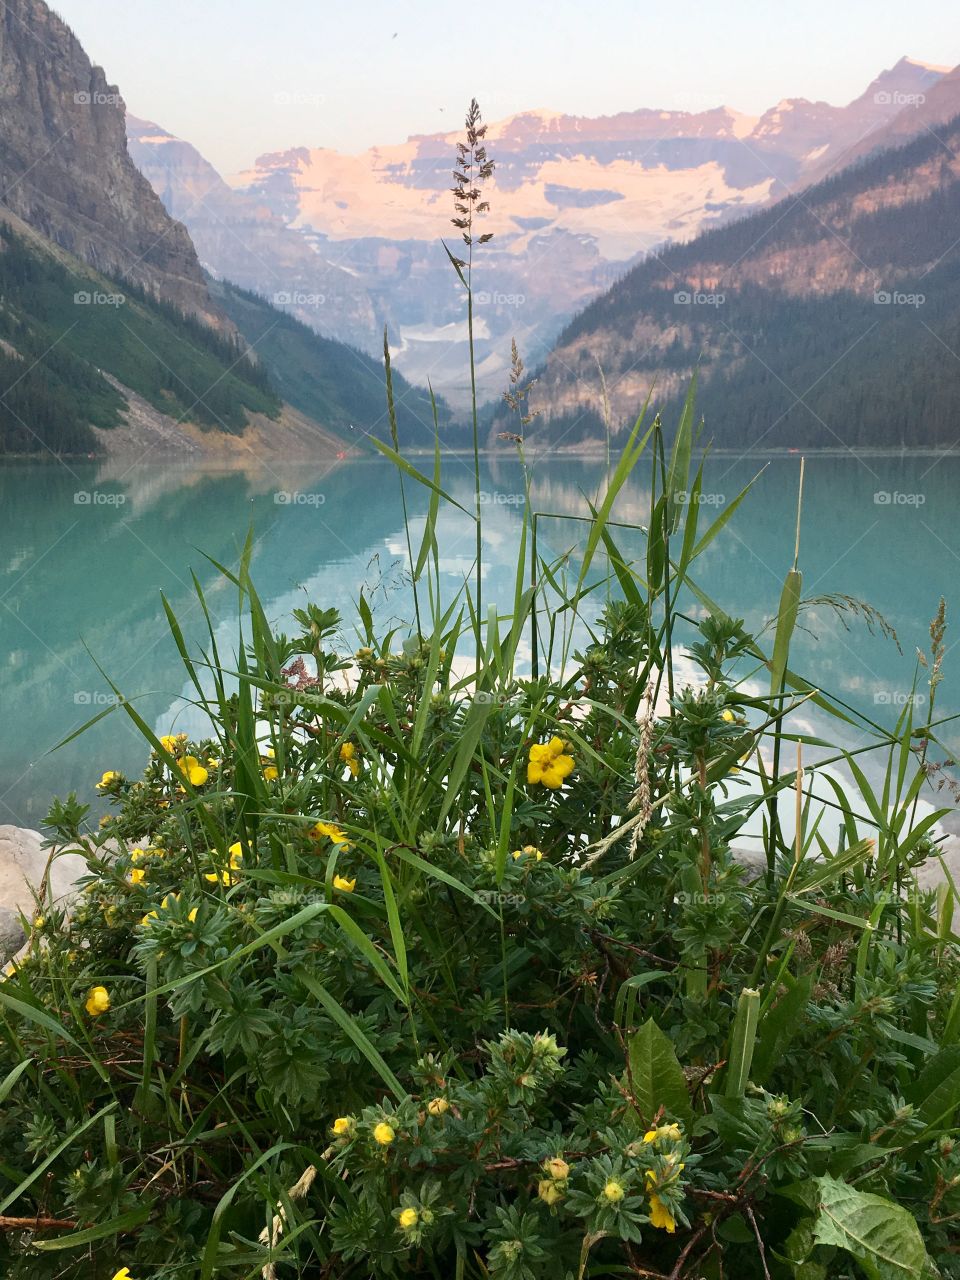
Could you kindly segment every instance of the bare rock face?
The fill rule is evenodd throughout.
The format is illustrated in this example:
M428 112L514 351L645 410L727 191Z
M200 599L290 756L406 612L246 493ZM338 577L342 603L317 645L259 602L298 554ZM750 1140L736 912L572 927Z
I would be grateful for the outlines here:
M93 66L74 34L41 0L7 0L0 9L0 212L11 210L33 228L105 274L138 283L158 297L221 328L229 325L209 297L197 256L186 229L167 214L159 198L131 160L126 149L124 104L116 87L109 85L101 68Z
M39 832L8 825L0 825L0 961L5 961L19 950L25 939L19 919L20 912L29 920L35 915L35 894L39 892L47 870L49 851L43 847L43 840ZM77 881L87 870L86 862L80 853L63 853L54 857L49 866L49 895L47 902L60 902L71 897Z

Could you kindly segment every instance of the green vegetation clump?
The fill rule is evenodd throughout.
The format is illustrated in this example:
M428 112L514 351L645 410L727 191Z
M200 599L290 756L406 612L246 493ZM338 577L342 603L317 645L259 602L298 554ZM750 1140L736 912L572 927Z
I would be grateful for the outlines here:
M109 428L118 425L126 401L106 375L145 398L156 410L206 429L240 433L250 412L277 416L281 405L264 369L244 355L245 345L176 310L130 282L112 283L84 272L78 263L75 271L6 228L0 228L0 376L8 389L0 399L0 453L85 453L97 451L98 443L91 426Z

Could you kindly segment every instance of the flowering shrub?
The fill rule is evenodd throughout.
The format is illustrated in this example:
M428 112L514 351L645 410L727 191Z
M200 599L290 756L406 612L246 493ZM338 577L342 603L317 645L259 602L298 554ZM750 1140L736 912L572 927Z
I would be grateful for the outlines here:
M893 1237L916 1274L958 1275L950 1225L960 1210L960 1164L951 1133L960 1080L956 950L933 895L905 894L903 885L930 847L903 829L885 864L857 832L825 861L776 848L770 875L750 880L730 847L748 814L765 800L746 779L765 743L771 707L736 683L735 664L756 642L729 618L704 619L688 646L704 677L654 714L649 614L634 602L611 602L568 679L511 679L485 700L452 670L453 633L392 650L373 641L350 658L336 649L337 617L310 607L293 639L257 631L239 690L210 704L211 737L156 739L141 779L108 770L97 785L114 807L94 834L74 797L51 809L51 843L84 849L90 870L72 912L39 906L30 946L1 987L2 1175L10 1184L1 1252L5 1276L160 1278L220 1275L492 1275L507 1280L617 1273L694 1277L719 1260L734 1275L851 1276Z

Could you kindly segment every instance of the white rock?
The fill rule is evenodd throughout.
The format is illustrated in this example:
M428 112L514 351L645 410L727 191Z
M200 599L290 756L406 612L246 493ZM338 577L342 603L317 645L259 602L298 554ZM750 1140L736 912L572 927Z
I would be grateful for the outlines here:
M0 824L0 955L5 959L17 951L24 940L18 916L21 911L30 921L35 913L35 896L39 893L46 873L49 880L49 892L44 900L46 906L67 901L72 897L77 880L88 871L84 857L78 852L59 853L51 859L49 850L43 847L43 838L37 831Z

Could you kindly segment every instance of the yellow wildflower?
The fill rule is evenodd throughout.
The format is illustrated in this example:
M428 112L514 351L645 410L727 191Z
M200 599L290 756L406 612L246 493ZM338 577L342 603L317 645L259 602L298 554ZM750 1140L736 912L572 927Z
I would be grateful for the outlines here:
M427 1105L427 1110L430 1115L435 1117L443 1115L449 1108L449 1104L448 1100L442 1097L437 1097L430 1100Z
M356 883L356 876L352 879L348 879L339 875L335 875L333 879L333 887L336 889L346 893L353 893Z
M133 1280L129 1272L129 1268L125 1266L116 1272L112 1279L113 1280Z
M534 858L537 861L543 860L544 854L539 849L532 845L526 845L521 849L515 850L512 855L514 860L518 860L525 856Z
M337 1136L344 1136L348 1135L352 1132L354 1125L354 1119L350 1116L342 1116L336 1118L332 1126L332 1132Z
M358 777L360 770L360 765L359 761L356 757L356 749L353 743L346 742L341 745L339 753L339 757L342 763L348 767L353 777Z
M33 928L38 930L43 928L45 921L45 917L41 914L37 914L33 920Z
M549 1206L553 1205L563 1198L564 1194L563 1188L555 1181L548 1178L538 1181L538 1197L542 1200Z
M418 1211L411 1206L402 1210L399 1216L399 1224L402 1229L409 1230L416 1226L419 1219Z
M651 1194L650 1199L650 1223L655 1228L665 1230L671 1234L675 1232L676 1224L674 1217L656 1194Z
M202 766L197 758L193 756L185 756L179 763L180 771L193 787L201 787L207 782L209 775L207 769Z
M110 996L105 986L94 986L88 993L85 1003L86 1012L92 1017L98 1017L107 1011L110 1007Z
M198 907L193 907L188 914L188 921L191 923L195 922L198 912Z
M734 713L729 709L725 709L722 713L721 719L727 723L732 723L735 718Z
M165 751L172 755L176 752L179 740L177 736L173 735L162 735L159 740L161 745Z
M151 910L142 917L140 923L144 927L149 927L151 920L155 920L159 918L156 910Z
M141 867L134 866L131 869L129 876L130 883L134 885L140 884L145 878L146 874L146 870Z
M338 825L319 820L309 831L310 837L317 840L325 838L330 840L336 845L346 848L353 848L352 844L344 832Z
M548 744L533 744L530 749L527 776L528 785L541 784L551 789L559 789L575 767L573 756L567 752L567 744L558 737L553 737Z
M121 777L120 773L115 771L105 771L102 775L100 782L96 786L96 790L105 790Z
M624 1198L625 1192L623 1185L617 1179L610 1179L606 1183L603 1189L603 1195L609 1203L617 1203Z
M385 1122L380 1122L375 1127L373 1131L374 1140L381 1146L388 1146L395 1140L395 1131L391 1125Z
M560 1157L549 1159L544 1162L543 1168L550 1178L557 1180L564 1180L570 1175L570 1165Z

